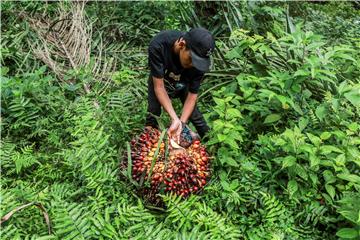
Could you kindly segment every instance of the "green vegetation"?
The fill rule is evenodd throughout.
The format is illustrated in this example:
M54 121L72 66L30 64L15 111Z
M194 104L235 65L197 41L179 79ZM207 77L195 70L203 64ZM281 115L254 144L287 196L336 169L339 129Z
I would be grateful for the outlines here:
M1 202L0 213L1 217L21 206L29 204L1 224L1 239L257 239L360 239L360 7L358 2L288 2L242 1L236 2L90 2L85 4L66 2L1 2ZM120 179L119 165L131 137L142 130L145 121L147 88L147 45L152 36L162 29L177 29L184 30L201 25L212 31L216 37L217 50L214 56L214 70L208 74L202 85L199 104L212 128L207 146L214 158L211 163L212 178L202 194L185 200L169 195L162 196L167 208L159 209L146 205L136 193L136 187L129 182ZM161 124L168 125L167 117L163 115ZM46 222L47 215L50 220L50 231Z

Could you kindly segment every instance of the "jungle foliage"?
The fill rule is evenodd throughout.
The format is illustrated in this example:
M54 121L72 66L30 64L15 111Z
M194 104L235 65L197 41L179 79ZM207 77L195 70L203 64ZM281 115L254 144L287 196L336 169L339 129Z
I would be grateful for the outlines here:
M277 239L360 239L360 15L358 2L268 2L264 1L188 2L61 2L1 2L1 189L0 193L1 239ZM165 210L146 205L136 193L136 187L129 182L120 180L119 165L129 140L143 128L146 114L147 80L147 44L153 35L164 29L186 30L195 26L205 26L216 36L217 50L214 54L214 67L204 80L199 97L199 105L211 126L207 146L214 158L212 162L212 178L201 195L192 196L185 200L171 195L164 195ZM165 127L168 119L163 114L162 122Z

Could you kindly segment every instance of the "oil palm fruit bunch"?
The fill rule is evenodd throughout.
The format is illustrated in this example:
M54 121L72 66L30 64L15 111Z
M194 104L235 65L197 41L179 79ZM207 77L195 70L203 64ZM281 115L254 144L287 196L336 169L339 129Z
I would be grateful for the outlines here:
M143 185L143 194L154 198L159 193L165 193L170 192L181 196L186 197L193 193L198 193L206 184L210 176L209 165L209 156L205 148L198 140L194 140L191 145L186 148L178 149L173 148L170 144L166 144L169 139L160 139L161 132L154 128L148 127L137 137L131 140L132 179L142 185L142 183L148 183Z

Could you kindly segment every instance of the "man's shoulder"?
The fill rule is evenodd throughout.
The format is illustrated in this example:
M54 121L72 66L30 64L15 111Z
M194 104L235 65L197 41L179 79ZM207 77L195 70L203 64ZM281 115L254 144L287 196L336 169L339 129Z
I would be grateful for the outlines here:
M164 45L171 44L176 40L181 37L184 33L180 31L176 30L163 30L154 36L150 42L149 46L159 46Z

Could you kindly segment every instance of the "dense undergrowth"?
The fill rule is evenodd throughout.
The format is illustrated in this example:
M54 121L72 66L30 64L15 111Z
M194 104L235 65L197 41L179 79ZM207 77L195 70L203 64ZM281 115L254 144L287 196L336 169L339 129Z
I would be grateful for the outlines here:
M70 57L61 51L51 61L36 52L41 46L60 47L38 32L34 26L46 26L46 19L59 20L63 17L59 8L70 12L76 8L70 3L2 3L1 92L1 217L20 206L32 203L1 224L1 239L338 239L360 239L360 45L359 12L357 3L276 3L242 2L171 3L167 2L125 3L107 3L89 2L85 7L87 24L92 27L89 61L84 60L75 68L76 53ZM208 74L202 85L199 104L212 128L207 145L214 158L212 162L212 178L202 194L185 200L169 195L162 196L167 209L158 209L145 205L130 182L120 180L118 167L131 136L143 128L146 112L146 84L148 73L146 67L146 44L158 30L172 28L184 30L199 25L207 27L217 36L217 51L214 56L214 70ZM110 75L101 74L95 69L107 69L105 63L117 63ZM162 124L167 126L167 118L163 115ZM50 222L48 227L44 218L48 215Z

